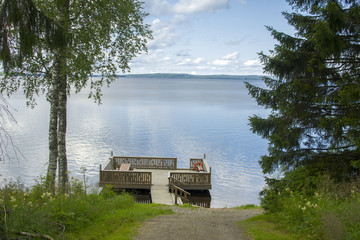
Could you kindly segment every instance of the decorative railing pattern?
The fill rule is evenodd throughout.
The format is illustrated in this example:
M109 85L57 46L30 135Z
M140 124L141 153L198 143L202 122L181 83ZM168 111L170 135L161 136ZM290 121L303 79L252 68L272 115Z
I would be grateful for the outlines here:
M152 173L150 172L145 172L123 171L101 171L100 169L100 180L99 184L100 186L111 185L128 185L147 184L151 184L152 182Z
M112 159L113 169L115 169L123 163L129 163L131 164L131 168L148 169L176 169L177 167L177 158L163 158L143 157L113 157Z
M203 184L210 185L211 183L211 173L179 173L171 172L170 175L170 177L174 178L176 180L181 182L185 185L205 185Z

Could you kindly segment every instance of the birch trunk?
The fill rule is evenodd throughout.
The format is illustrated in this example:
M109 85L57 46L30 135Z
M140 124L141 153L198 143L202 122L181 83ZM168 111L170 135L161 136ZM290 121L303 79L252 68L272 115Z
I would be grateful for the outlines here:
M58 1L63 5L59 5L61 16L60 22L64 30L62 36L63 45L57 53L60 61L60 68L58 73L59 79L58 84L58 99L59 103L58 112L58 154L59 176L59 184L62 191L67 191L68 185L68 170L67 166L66 145L67 118L67 58L68 42L69 44L68 37L70 24L69 13L70 4L69 0Z
M56 175L58 160L58 89L57 84L55 80L53 80L52 87L51 85L48 100L50 103L50 110L49 133L49 163L47 173L46 183L49 190L55 193L55 183Z
M61 82L59 84L59 95L58 93L59 98L58 121L58 152L59 174L59 183L62 190L66 191L68 184L68 170L67 166L66 145L66 141L67 119L67 79L65 74L62 74L61 78ZM62 62L62 64L66 64L66 62Z

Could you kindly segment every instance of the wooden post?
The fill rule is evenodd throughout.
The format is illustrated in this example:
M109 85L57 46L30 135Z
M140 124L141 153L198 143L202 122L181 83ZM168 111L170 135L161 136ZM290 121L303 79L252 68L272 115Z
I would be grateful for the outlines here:
M179 204L177 202L178 195L178 191L176 187L175 189L175 205Z
M174 193L174 178L171 178L171 183L172 193Z

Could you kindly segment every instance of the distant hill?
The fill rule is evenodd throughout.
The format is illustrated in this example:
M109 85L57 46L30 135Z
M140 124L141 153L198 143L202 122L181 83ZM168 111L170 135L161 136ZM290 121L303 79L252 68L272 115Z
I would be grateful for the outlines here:
M201 75L183 74L163 73L157 73L153 74L134 74L122 75L118 75L118 77L135 78L173 78L192 79L219 79L240 80L261 80L263 76L259 75Z

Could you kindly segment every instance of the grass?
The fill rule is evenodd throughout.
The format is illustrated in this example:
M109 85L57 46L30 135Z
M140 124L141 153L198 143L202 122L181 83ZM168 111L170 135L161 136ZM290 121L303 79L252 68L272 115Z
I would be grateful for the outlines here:
M131 239L136 233L137 228L139 227L142 222L152 217L162 214L170 214L173 212L171 210L160 205L152 204L151 205L145 204L135 204L129 208L123 209L119 209L102 215L88 226L82 228L77 231L69 233L65 235L65 239L102 239L106 240L115 239Z
M42 178L34 186L27 188L19 181L10 181L4 180L0 185L0 239L24 239L24 232L30 235L39 235L48 236L54 239L129 239L136 234L137 227L144 221L152 217L162 214L169 214L173 213L171 209L161 205L151 204L137 204L131 195L127 194L118 195L109 188L105 188L101 195L95 194L86 194L81 182L75 179L71 182L70 191L67 193L56 192L54 193L48 192Z
M268 216L264 214L262 214L251 218L244 221L238 222L239 227L245 230L246 234L254 238L254 240L293 240L306 239L304 238L300 238L300 236L290 233L286 232L285 230L281 229L275 224L269 221Z
M315 239L320 240L324 239L329 240L360 240L360 179L354 179L347 182L335 183L331 181L325 176L323 180L319 181L316 188L313 192L305 191L293 190L289 187L270 189L267 192L265 197L261 200L266 213L238 223L239 227L243 228L247 234L255 239L263 240L282 239ZM244 205L236 209L248 209L257 206L249 205Z
M261 206L256 205L252 204L247 204L245 205L234 207L234 209L242 210L257 209L261 209Z

